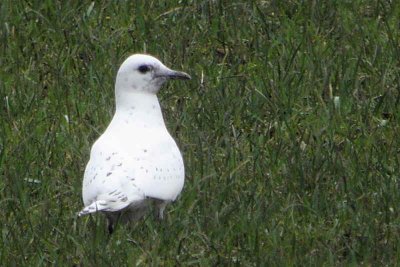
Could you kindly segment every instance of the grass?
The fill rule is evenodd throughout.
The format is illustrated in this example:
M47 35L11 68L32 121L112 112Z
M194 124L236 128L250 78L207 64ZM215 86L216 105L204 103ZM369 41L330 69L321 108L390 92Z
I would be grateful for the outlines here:
M399 3L395 1L141 1L105 1L81 3L77 1L6 1L0 3L0 221L1 225L0 260L2 266L68 266L201 265L275 266L396 265L400 260L399 168L400 158L400 74ZM110 121L114 108L114 78L120 64L129 54L143 51L155 55L169 66L189 72L194 79L186 83L172 82L161 91L160 98L168 126L184 154L187 179L181 197L167 209L167 219L160 225L151 217L130 227L119 227L114 235L109 238L103 216L77 218L76 214L82 207L81 182L91 146Z

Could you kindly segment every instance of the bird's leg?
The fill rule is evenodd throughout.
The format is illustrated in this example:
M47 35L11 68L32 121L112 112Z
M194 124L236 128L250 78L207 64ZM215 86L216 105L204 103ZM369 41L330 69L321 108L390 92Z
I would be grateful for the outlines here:
M114 231L115 227L115 217L111 215L108 215L107 218L108 226L108 230L110 236Z
M121 215L121 213L117 213L119 214L107 214L108 227L108 231L110 235L113 233Z
M158 219L160 221L164 219L164 211L166 207L169 202L170 201L165 201L157 200L156 203L156 216Z
M110 235L114 232L114 227L113 223L109 220L108 221L108 231Z

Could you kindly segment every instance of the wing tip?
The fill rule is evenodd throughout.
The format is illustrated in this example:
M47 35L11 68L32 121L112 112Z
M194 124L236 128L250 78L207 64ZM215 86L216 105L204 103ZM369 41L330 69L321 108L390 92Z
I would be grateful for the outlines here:
M100 200L98 200L89 205L85 207L78 213L78 217L80 217L89 214L97 212L105 209L106 207L106 201Z

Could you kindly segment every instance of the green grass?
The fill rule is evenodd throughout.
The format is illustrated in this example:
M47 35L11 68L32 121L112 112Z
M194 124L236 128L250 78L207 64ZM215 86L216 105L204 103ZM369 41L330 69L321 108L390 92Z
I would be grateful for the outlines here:
M75 1L5 1L0 2L0 222L1 226L0 261L2 266L68 266L201 265L275 266L394 265L400 261L400 176L400 18L400 3L396 1L109 1L79 3ZM112 117L114 108L114 82L117 69L127 55L144 51L158 57L168 66L188 72L194 78L189 82L172 82L161 90L160 97L168 127L184 153L187 179L182 195L167 211L167 219L160 225L151 217L129 227L120 226L112 237L108 236L104 219L101 215L77 219L76 213L82 208L81 183L91 145L104 130ZM335 97L339 97L339 105L334 104Z

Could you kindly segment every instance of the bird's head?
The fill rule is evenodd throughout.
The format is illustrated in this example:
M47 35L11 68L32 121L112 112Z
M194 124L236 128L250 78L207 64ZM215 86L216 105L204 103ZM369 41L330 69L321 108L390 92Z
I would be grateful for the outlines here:
M190 75L186 73L169 69L157 59L151 56L142 54L134 54L126 59L119 68L116 80L116 88L119 90L136 91L147 92L156 94L164 83L169 79L191 79Z

